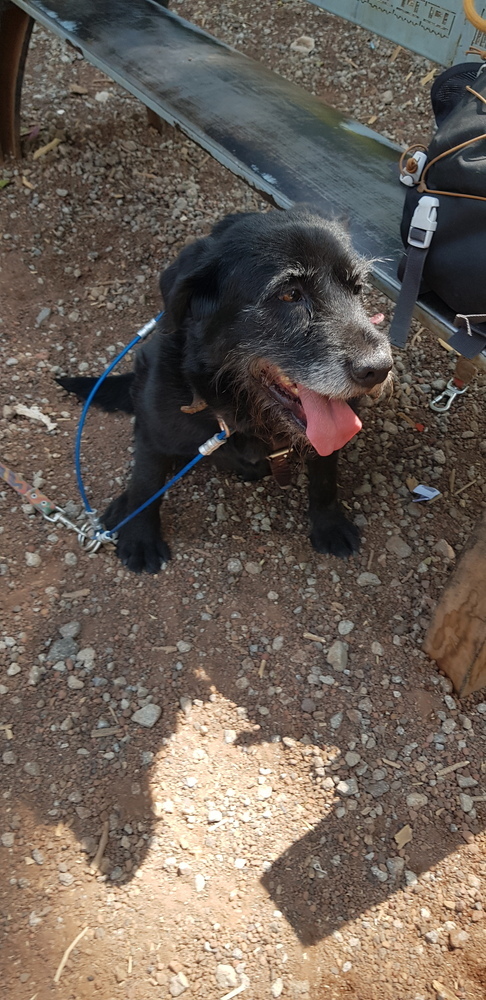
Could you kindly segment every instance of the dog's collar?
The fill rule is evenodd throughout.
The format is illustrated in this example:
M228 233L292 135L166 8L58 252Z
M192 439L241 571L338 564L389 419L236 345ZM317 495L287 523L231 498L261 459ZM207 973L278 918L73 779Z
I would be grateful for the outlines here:
M290 465L288 460L290 455L293 451L293 447L289 445L274 452L267 456L270 466L271 472L276 481L281 488L287 488L291 485L292 477Z
M278 484L282 488L290 487L292 478L291 471L288 459L294 448L289 445L273 452L267 456L270 467L271 473ZM180 407L182 412L188 414L194 414L200 412L208 407L207 402L194 391L192 403L188 405L184 405ZM229 437L230 432L225 423L218 417L221 430L225 430Z

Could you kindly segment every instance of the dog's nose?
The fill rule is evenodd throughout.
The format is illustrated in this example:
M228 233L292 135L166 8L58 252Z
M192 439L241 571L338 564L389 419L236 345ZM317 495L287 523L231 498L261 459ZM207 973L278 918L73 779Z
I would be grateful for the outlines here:
M385 358L381 358L368 364L362 365L352 364L351 367L352 376L355 382L364 388L370 389L384 381L388 375L392 367L392 362Z

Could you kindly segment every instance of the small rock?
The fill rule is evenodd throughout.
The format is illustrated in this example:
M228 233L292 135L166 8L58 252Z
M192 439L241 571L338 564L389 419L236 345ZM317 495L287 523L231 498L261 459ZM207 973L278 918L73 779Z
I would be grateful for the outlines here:
M53 642L48 651L47 656L47 661L63 661L68 658L75 658L77 655L79 647L72 637L68 636L57 640Z
M381 797L388 792L390 787L388 783L384 780L379 780L368 784L367 790L372 797L376 799Z
M205 887L206 881L203 875L198 873L195 877L195 887L197 892L199 892L203 891Z
M208 811L207 818L208 824L212 824L221 822L223 818L223 814L217 809L212 809Z
M355 625L352 621L348 620L341 620L338 625L338 631L340 635L348 635L354 629Z
M371 867L371 872L378 881L383 882L388 881L388 874L380 869L376 864Z
M348 779L339 781L336 787L337 792L342 795L347 797L348 796L355 795L358 791L358 784L356 778L352 778Z
M182 640L181 640L176 643L177 647L177 650L181 653L185 653L189 652L192 648L192 644L186 641Z
M60 872L58 876L60 883L65 886L69 886L73 884L74 880L74 876L69 872Z
M0 836L0 840L1 844L5 847L10 848L14 846L15 838L15 834L12 832L6 832Z
M427 804L428 798L425 794L417 792L413 792L406 796L406 802L409 809L416 810L420 809Z
M310 698L304 698L301 704L301 708L304 713L308 714L312 714L316 709L316 703Z
M452 950L463 948L469 940L470 936L465 930L455 929L449 932L449 945Z
M249 575L260 575L262 568L259 563L251 562L247 562L244 567L246 571Z
M224 731L224 742L227 744L233 744L237 740L238 736L237 732L234 730L228 729Z
M27 762L24 766L23 770L30 776L40 776L41 772L41 768L39 763L34 761L35 762Z
M67 637L75 638L78 636L81 630L81 626L79 622L75 621L62 625L59 629L62 638L69 638Z
M36 864L41 865L43 865L44 861L44 856L42 852L38 849L36 848L32 850L32 857Z
M356 752L350 751L345 754L345 760L346 764L350 767L355 767L359 763L361 759L361 755Z
M2 755L2 760L5 765L15 765L17 762L17 757L13 751L5 751Z
M388 105L386 104L391 104L393 100L393 92L390 90L386 90L382 95L381 99L383 104Z
M338 712L333 715L330 720L330 726L333 730L337 730L341 726L343 719L343 712Z
M84 688L84 681L77 677L73 674L69 674L67 681L67 685L69 689L74 690L79 690Z
M272 998L278 998L281 996L283 989L283 981L280 977L272 983L271 988Z
M218 964L215 975L217 984L220 989L231 989L238 986L238 977L236 971L231 965L223 964Z
M78 558L77 554L69 550L64 556L64 562L67 566L72 567L76 566L78 562Z
M178 997L189 988L189 981L183 972L179 972L176 976L171 977L169 984L169 992L172 997Z
M424 940L428 943L433 944L437 944L439 940L439 934L437 930L433 930L426 932L424 936Z
M234 558L227 561L227 571L231 574L236 574L241 573L243 569L243 565L239 559Z
M433 547L433 552L439 555L445 560L451 561L455 559L456 556L455 551L451 545L442 537Z
M461 808L465 813L469 813L474 807L474 802L471 796L470 796L465 793L461 793L459 796L459 800Z
M137 710L131 717L131 720L141 726L147 728L152 728L160 718L162 710L160 706L150 703Z
M263 784L258 787L257 792L257 799L261 801L265 801L266 799L270 798L273 792L272 786L268 784Z
M315 40L311 36L301 35L290 44L290 49L304 55L308 55L315 49Z
M391 876L395 879L401 876L404 868L405 863L403 859L397 856L386 859L386 865L388 870Z
M41 558L39 554L35 552L25 552L25 558L27 566L32 567L39 567L41 564Z
M399 559L406 559L411 555L412 549L400 535L393 535L388 538L385 544L387 551Z
M36 327L41 327L42 323L50 317L51 313L51 309L46 307L41 309L36 318L35 323Z
M381 581L377 575L373 573L369 572L363 572L358 576L357 581L358 586L362 587L371 586L377 586L381 585Z
M39 682L41 678L42 674L42 670L38 664L34 664L30 669L28 675L28 684L31 686L36 686Z
M100 103L105 103L109 100L111 95L109 91L103 90L104 91L100 91L95 94L95 100Z
M373 641L371 645L371 651L373 655L380 657L384 655L384 649L382 645L377 641Z
M326 658L327 662L339 672L341 672L346 668L348 661L348 654L349 644L341 640L337 640L331 645Z

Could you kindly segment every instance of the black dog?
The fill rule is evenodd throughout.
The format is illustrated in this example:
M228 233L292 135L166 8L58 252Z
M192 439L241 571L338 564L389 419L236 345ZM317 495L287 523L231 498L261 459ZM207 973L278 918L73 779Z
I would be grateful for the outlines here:
M135 412L135 465L128 489L109 506L102 519L107 528L112 528L162 487L174 457L194 457L199 446L218 431L218 421L223 420L233 433L212 459L219 468L234 470L245 479L258 479L270 473L268 455L291 446L305 455L309 477L310 540L317 551L346 557L359 548L359 534L337 502L337 452L361 427L353 408L357 399L386 381L393 363L388 339L369 322L360 296L369 265L353 250L349 237L338 222L324 220L303 208L286 212L230 215L216 225L209 236L186 247L160 278L165 313L153 338L138 351L134 373L107 379L94 401L105 409ZM133 571L156 573L171 555L161 533L158 501L150 505L118 532L117 552L123 563ZM95 379L58 379L63 387L86 399Z

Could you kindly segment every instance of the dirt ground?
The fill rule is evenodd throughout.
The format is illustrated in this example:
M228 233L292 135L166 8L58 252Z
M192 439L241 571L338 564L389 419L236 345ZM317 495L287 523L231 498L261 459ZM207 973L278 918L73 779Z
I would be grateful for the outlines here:
M163 501L173 560L158 578L139 578L122 569L110 548L92 556L79 549L75 534L36 515L7 487L1 491L0 566L3 586L0 685L0 745L1 981L7 1000L145 1000L175 997L313 1000L480 1000L486 992L485 937L486 703L483 692L460 701L421 648L432 610L486 501L486 376L479 376L445 418L428 407L453 370L451 355L417 326L406 350L397 356L395 394L364 411L364 430L346 449L340 476L341 497L363 532L362 552L347 563L316 555L307 541L305 476L295 467L292 490L283 493L272 479L254 484L223 478L204 463ZM28 62L23 109L26 158L4 166L0 194L0 245L2 388L1 459L78 519L81 511L71 459L79 406L54 385L57 373L98 372L160 306L156 276L181 247L227 211L266 208L257 196L176 131L148 129L143 108L66 45L36 30ZM220 5L180 0L177 11L404 145L429 133L429 63L301 2ZM92 412L84 435L83 466L89 496L101 509L125 482L130 461L130 419ZM407 480L412 477L441 490L433 503L412 504ZM390 303L370 289L369 312L390 314ZM316 40L310 56L289 49L302 33ZM34 161L32 151L59 137L58 148ZM156 721L147 729L134 714L149 705ZM55 984L55 974L66 948L82 934ZM15 409L38 407L53 427Z

